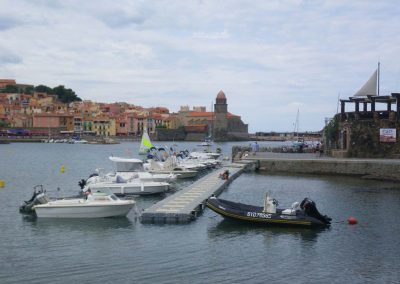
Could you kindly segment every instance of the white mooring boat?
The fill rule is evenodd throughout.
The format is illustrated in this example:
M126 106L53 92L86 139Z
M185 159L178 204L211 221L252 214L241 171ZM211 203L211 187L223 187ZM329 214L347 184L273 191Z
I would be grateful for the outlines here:
M36 190L31 200L25 202L20 208L20 213L35 213L37 217L42 218L94 218L115 217L126 216L135 204L135 200L121 200L112 193L100 192L94 192L89 194L83 198L59 199L55 200L50 200L47 196L45 192L42 190L37 193Z

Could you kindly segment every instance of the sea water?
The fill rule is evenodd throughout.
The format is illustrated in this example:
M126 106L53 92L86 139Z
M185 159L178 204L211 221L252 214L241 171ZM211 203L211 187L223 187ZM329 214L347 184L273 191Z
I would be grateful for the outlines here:
M294 202L308 197L315 201L320 212L333 218L332 227L325 229L312 229L269 227L259 227L229 221L208 209L192 223L181 225L140 224L139 218L140 212L166 196L136 197L137 206L124 218L87 220L37 219L19 214L18 209L21 202L30 198L33 185L42 184L51 196L57 197L70 196L79 192L78 181L92 173L96 168L113 169L109 156L135 156L140 143L129 142L116 145L91 145L16 143L0 146L0 179L5 181L6 186L0 190L0 283L275 283L400 283L400 227L398 219L400 215L400 188L398 184L372 181L340 176L244 174L237 179L219 196L229 200L262 206L266 191L281 203L278 207L289 207ZM224 155L228 155L232 146L237 143L220 144ZM351 226L345 223L349 216L357 217L359 224ZM181 148L193 149L197 143L178 143ZM190 182L177 185L177 189ZM59 170L64 165L64 174Z

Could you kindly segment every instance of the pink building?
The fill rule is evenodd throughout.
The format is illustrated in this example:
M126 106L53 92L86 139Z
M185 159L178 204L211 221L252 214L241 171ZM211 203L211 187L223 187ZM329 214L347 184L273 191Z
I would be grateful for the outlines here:
M73 120L74 116L69 114L60 114L46 113L42 113L40 114L34 114L33 117L33 127L42 128L66 128L66 130L73 131L74 129L74 124Z

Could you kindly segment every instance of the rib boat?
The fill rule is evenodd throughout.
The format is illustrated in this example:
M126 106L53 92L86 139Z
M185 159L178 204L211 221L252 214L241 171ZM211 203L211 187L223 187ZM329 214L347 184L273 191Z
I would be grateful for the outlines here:
M226 218L250 223L266 225L275 225L309 227L326 227L330 226L331 218L321 215L316 208L315 202L308 198L305 198L300 204L297 202L293 203L291 208L287 209L277 209L278 202L274 199L272 199L267 196L263 207L238 203L214 197L209 198L206 203L207 207Z

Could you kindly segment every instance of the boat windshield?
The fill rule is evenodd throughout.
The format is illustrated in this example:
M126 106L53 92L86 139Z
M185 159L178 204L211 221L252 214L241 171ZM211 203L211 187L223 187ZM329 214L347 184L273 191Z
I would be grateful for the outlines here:
M115 201L119 199L114 195L110 195L111 199L115 200Z

